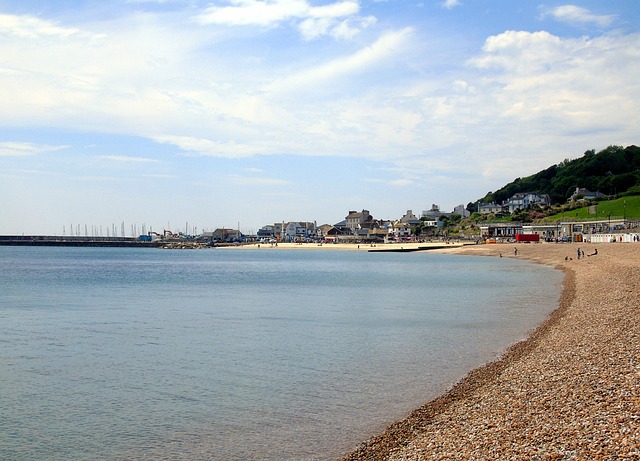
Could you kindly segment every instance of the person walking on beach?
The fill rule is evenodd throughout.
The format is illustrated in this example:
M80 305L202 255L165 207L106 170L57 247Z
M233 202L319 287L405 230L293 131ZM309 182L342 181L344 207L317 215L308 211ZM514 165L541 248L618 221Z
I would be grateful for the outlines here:
M577 259L580 259L581 255L581 250L578 246L577 253Z
M517 256L518 252L517 248L514 248L514 255Z

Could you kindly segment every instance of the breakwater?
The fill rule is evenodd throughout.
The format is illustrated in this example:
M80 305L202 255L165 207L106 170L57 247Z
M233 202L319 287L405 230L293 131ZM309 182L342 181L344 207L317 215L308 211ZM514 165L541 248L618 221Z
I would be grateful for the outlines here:
M159 246L161 242L155 242L143 241L137 238L129 237L105 237L83 236L47 236L9 235L7 236L0 236L0 245L5 246L57 246L80 247L145 247L154 248Z
M450 248L452 247L449 245L430 245L426 246L399 247L395 246L386 247L370 249L369 248L368 252L412 252L430 250L434 250Z

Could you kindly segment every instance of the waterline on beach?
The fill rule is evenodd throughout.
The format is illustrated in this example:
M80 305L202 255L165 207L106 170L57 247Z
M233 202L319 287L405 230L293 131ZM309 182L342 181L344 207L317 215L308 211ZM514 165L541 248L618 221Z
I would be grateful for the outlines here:
M54 459L92 457L120 458L187 453L191 459L332 459L450 386L471 369L499 355L505 347L521 338L555 307L562 275L553 270L516 261L426 254L380 254L329 252L200 251L196 252L99 249L22 249L3 252L2 306L7 354L2 359L10 373L3 377L2 408L8 408L1 437L6 453ZM548 305L540 304L537 296L542 282Z

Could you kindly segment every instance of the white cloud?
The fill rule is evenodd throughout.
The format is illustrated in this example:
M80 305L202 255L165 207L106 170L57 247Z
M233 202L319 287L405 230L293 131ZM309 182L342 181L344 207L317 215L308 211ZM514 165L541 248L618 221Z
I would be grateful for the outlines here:
M49 21L42 20L38 18L30 16L23 16L0 14L0 35L14 36L22 38L33 39L43 37L51 37L66 38L80 33L79 29L58 26Z
M481 56L469 60L475 67L486 69L493 68L518 69L522 72L531 72L539 67L548 68L550 61L556 61L563 58L564 47L564 43L562 39L545 31L534 32L518 31L507 31L503 33L487 38L483 47Z
M372 44L346 57L337 58L315 67L301 71L274 82L268 89L272 91L293 90L301 88L308 88L318 85L331 85L331 80L342 76L349 75L364 71L370 67L384 62L399 52L413 33L413 29L406 28L401 30L386 33L381 36Z
M150 121L177 107L170 95L176 81L184 72L180 65L191 58L196 41L194 34L180 34L169 25L160 21L158 16L133 15L116 22L109 22L86 25L81 32L44 36L38 31L55 29L52 22L15 16L14 20L29 28L22 36L10 35L3 40L2 50L3 58L0 67L0 124L33 124L54 127L72 126L76 129L88 129L100 131L123 132L142 126L140 121Z
M231 0L229 6L210 6L194 18L199 23L204 25L211 24L236 26L251 25L258 25L268 27L278 24L288 19L301 17L308 13L309 7L306 1L294 0L283 0L269 3L265 1L247 0Z
M339 40L351 40L363 30L375 24L378 20L373 16L355 17L337 21L333 18L324 17L316 18L309 18L300 22L299 29L302 36L305 40L312 40L327 35Z
M204 12L195 17L196 21L202 24L235 25L250 25L273 26L290 19L321 18L338 18L356 14L359 10L359 4L354 1L343 1L316 7L311 6L306 0L274 0L270 1L250 0L229 0L230 6L211 6L205 9Z
M250 177L238 175L230 175L230 179L233 184L241 186L279 186L290 185L292 182L285 180L276 178L258 177Z
M129 156L117 155L103 155L98 158L105 160L120 163L146 163L157 162L158 160L156 159L140 157Z
M359 9L359 5L357 1L345 1L309 8L309 16L314 17L343 17L352 15L358 13Z
M356 157L412 167L426 176L433 171L468 172L496 175L524 166L503 157L505 151L554 152L575 140L575 133L582 133L579 145L593 146L606 129L611 142L625 144L640 125L637 109L640 42L638 34L619 34L567 39L545 32L508 31L488 38L479 54L462 67L437 75L428 67L434 65L418 45L423 30L408 28L388 31L360 49L341 46L315 54L314 43L303 44L305 54L288 54L293 48L273 49L273 56L265 57L256 50L236 52L232 38L225 41L225 49L218 47L219 31L208 28L184 28L163 15L129 15L121 21L87 24L45 37L39 32L3 35L3 62L0 69L0 122L6 126L33 124L57 128L134 135L178 147L184 154L234 158L279 154ZM355 30L364 27L358 20L375 24L375 20L346 15L350 2L337 2L334 9L315 10L313 19L327 18L338 21L319 34L338 34L338 23L345 23L344 36L355 21ZM38 150L1 144L0 156L34 155ZM36 31L66 27L40 20L23 22ZM525 160L549 165L554 160L532 155ZM313 17L307 13L279 21L295 20L298 25ZM238 8L270 2L234 2ZM113 155L111 161L132 161L133 157ZM523 139L535 139L535 146L520 147ZM461 162L451 152L471 152ZM290 2L310 8L307 2ZM495 162L483 161L488 154Z
M141 136L178 147L186 153L232 158L245 157L257 154L294 153L305 155L320 155L327 151L314 135L311 143L303 138L309 134L308 128L320 122L314 112L320 110L327 111L325 100L315 109L310 100L318 89L331 92L335 83L339 83L348 95L355 78L393 67L411 40L413 29L386 32L368 46L341 58L341 48L313 58L319 65L309 68L307 59L289 58L279 67L246 53L228 57L216 51L216 33L212 38L199 27L183 30L165 22L163 15L143 15L133 14L118 22L94 23L82 26L82 31L64 40L14 39L6 41L3 47L5 69L0 69L0 124L36 124L75 130L79 129ZM343 2L332 8L312 9L316 17L330 17L350 11ZM334 32L348 36L352 21L374 25L376 19L350 17L344 29L335 28Z
M308 40L317 38L324 35L330 35L336 38L347 39L351 38L364 28L372 24L372 17L363 18L357 17L360 7L358 1L342 1L319 6L311 6L307 0L230 0L228 6L210 6L194 18L199 24L206 25L248 26L255 25L268 28L275 27L284 22L291 21L296 24L304 38Z
M32 143L18 142L0 142L0 157L20 157L36 155L65 149L69 146L57 146L41 145Z
M136 4L141 4L150 3L163 4L168 3L176 0L124 0L127 2L125 3Z
M177 175L165 174L143 174L139 176L146 178L163 179L175 179L179 177Z
M373 178L371 179L366 179L366 182L373 183L382 184L387 186L398 187L415 186L415 182L412 180L407 178L389 179L383 179Z
M339 39L349 40L355 37L361 31L377 23L377 18L373 16L369 16L365 17L351 18L342 21L337 24L331 29L330 33L334 38Z
M610 26L615 21L616 17L615 15L595 15L590 10L574 5L563 5L550 9L549 13L556 21L577 25L585 25L592 24L602 28Z
M186 136L166 135L161 136L157 136L153 138L156 142L175 145L184 151L203 156L210 156L228 158L238 158L250 156L262 153L256 146L244 144L238 144L234 142L219 142L204 138L199 138Z
M502 152L487 153L496 161L481 163L488 172L494 165L520 170L515 176L555 163L553 155L568 145L590 146L613 142L630 143L635 141L632 126L640 124L640 116L633 108L640 93L640 84L636 76L640 73L640 35L605 35L593 38L588 37L564 39L546 32L510 31L487 38L481 54L468 62L480 72L473 80L464 79L476 87L476 93L463 95L453 101L454 113L472 124L472 137L492 140L488 145ZM506 156L528 149L536 156L529 156L515 163ZM519 145L521 138L530 140L530 146ZM494 170L493 174L505 174L510 170ZM474 149L484 150L484 146L478 145Z
M443 7L447 9L451 9L455 7L460 5L460 0L445 0L442 4Z

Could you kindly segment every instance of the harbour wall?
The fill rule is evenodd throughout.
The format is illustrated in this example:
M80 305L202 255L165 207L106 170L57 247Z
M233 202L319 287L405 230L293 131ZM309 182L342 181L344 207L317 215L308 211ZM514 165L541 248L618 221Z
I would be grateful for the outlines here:
M150 242L131 237L102 237L80 236L40 236L18 235L6 235L0 237L0 246L61 246L84 247L145 247L154 248L159 246L160 242Z

